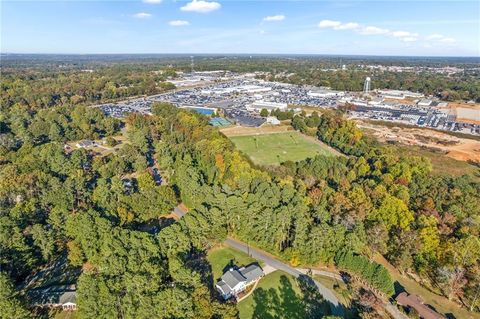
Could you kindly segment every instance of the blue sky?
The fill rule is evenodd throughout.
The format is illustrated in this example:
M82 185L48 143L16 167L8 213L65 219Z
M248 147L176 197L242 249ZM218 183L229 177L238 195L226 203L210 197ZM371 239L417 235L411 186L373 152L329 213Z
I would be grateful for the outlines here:
M26 53L264 53L287 54L355 54L380 55L480 56L480 1L313 1L246 1L200 0L174 1L168 0L128 1L1 1L1 52Z

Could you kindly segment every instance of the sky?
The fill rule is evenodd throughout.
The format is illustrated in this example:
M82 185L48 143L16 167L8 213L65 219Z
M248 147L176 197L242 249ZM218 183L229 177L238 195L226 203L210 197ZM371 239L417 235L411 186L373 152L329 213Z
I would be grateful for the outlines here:
M324 1L320 0L290 1L174 0L100 1L0 1L1 21L0 52L5 53L192 53L297 54L385 55L406 56L480 56L480 1L435 1L431 0L415 1L390 0L364 1Z

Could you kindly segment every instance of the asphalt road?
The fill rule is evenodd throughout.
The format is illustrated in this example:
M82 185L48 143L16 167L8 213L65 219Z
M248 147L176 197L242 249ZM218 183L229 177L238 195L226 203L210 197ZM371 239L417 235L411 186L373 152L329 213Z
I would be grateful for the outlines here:
M185 216L186 212L181 209L180 206L176 206L175 208L174 206L173 214L180 219L181 218L184 216Z
M246 244L232 239L228 239L223 243L231 247L246 253L258 260L260 260L279 270L281 270L293 276L297 277L301 276L305 276L303 273L293 267L278 260L264 252L258 249L250 247ZM334 315L343 317L344 313L344 310L337 297L327 288L320 283L312 279L311 281L317 288L327 302L329 302L331 308Z
M250 247L246 243L231 239L227 239L224 244L246 253L258 260L262 261L276 269L281 270L295 277L305 276L302 272L287 264L282 262L262 251L258 249ZM329 304L333 315L344 317L344 309L335 295L327 288L320 283L312 279L308 282L312 282L317 288L320 293ZM176 206L172 212L179 218L182 218L187 213L178 206Z

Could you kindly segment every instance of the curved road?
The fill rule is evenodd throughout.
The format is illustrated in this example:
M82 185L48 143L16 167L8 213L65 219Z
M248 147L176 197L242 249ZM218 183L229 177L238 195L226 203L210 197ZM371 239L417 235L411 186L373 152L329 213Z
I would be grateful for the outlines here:
M225 240L224 244L248 254L254 258L262 261L276 269L281 270L295 277L305 276L305 274L291 266L276 259L265 252L255 248L253 248L242 242L230 238ZM313 283L317 288L320 293L329 304L333 315L344 317L344 310L343 306L335 295L326 287L320 283L310 278L309 282ZM174 215L180 219L187 213L178 206L176 206L173 211Z
M229 246L248 254L254 258L262 261L276 269L281 270L287 273L296 277L305 276L303 273L291 266L276 259L264 252L258 249L253 248L242 242L235 240L229 238L223 243ZM333 315L344 317L344 310L337 297L327 288L320 283L312 279L311 281L317 288L320 293L329 304Z
M224 243L229 246L246 253L255 258L264 262L272 267L283 271L296 277L304 276L308 269L297 269L289 265L278 260L265 252L250 246L240 241L228 238ZM344 317L344 310L343 306L335 295L327 288L320 283L310 278L309 282L313 283L324 298L329 304L333 315ZM399 311L398 308L389 302L384 302L385 309L394 319L409 319L406 315ZM313 274L318 274L344 281L339 275L331 272L324 271L312 270ZM179 219L183 217L186 213L180 206L176 206L173 211L173 214Z

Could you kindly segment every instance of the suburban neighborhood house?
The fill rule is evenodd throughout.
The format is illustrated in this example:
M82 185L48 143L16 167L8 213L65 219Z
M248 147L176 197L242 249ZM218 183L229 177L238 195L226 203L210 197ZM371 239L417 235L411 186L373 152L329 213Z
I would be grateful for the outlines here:
M232 297L236 297L240 293L246 290L246 288L255 283L265 275L261 267L255 264L253 264L246 267L238 268L230 268L226 273L222 275L221 279L217 282L216 287L224 299L226 300Z
M419 296L415 295L410 295L405 292L401 292L396 298L397 304L406 308L411 308L415 309L421 319L445 319L445 317L429 307L429 306L425 305L423 301Z
M61 307L63 311L71 311L76 310L76 296L75 285L60 285L58 286L52 286L48 288L42 289L34 289L29 292L30 296L34 301L34 305L40 307L54 308Z

